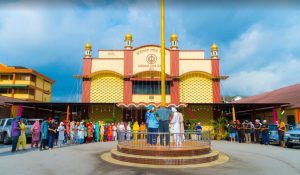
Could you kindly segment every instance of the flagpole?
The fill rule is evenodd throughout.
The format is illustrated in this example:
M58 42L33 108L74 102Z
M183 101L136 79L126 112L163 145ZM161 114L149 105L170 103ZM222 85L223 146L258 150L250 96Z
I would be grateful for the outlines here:
M164 0L161 0L160 11L161 24L160 28L161 36L161 106L166 106L166 88L165 81L165 39L164 22Z

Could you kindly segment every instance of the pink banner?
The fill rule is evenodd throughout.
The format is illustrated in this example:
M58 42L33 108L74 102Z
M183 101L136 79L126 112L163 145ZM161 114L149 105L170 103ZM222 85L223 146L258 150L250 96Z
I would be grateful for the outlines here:
M275 125L276 123L277 120L278 122L278 117L276 108L274 106L273 109L273 121Z
M188 107L187 109L189 116L190 114L191 119L195 119L196 117L193 113L191 108Z
M20 105L19 104L17 112L17 116L22 116L23 108L23 107L24 106Z

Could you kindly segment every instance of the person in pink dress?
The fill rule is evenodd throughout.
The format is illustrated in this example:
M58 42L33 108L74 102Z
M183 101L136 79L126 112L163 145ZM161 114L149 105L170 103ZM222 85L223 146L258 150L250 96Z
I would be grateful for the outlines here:
M31 147L32 149L35 144L35 148L38 148L38 144L40 139L40 135L41 129L39 121L35 121L36 122L32 125L31 129L32 135L32 137Z

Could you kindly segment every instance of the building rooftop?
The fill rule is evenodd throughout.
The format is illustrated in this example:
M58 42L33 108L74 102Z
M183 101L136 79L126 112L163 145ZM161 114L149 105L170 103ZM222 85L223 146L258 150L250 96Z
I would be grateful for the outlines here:
M300 106L300 83L298 84L297 84L281 88L271 91L260 94L246 98L236 101L234 102L237 103L282 103L289 103L289 108L299 108Z
M55 81L48 77L32 69L27 68L22 66L7 66L3 64L0 64L0 73L26 73L33 74L37 76L42 77L48 81L52 83L55 83Z

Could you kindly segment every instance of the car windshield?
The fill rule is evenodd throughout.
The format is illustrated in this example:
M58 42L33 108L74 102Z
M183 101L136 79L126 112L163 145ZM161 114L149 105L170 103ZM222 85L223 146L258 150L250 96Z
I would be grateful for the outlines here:
M11 123L12 119L8 119L6 123L7 126L11 125Z
M278 125L269 125L269 130L274 131L275 129L276 131L278 127L276 126Z

